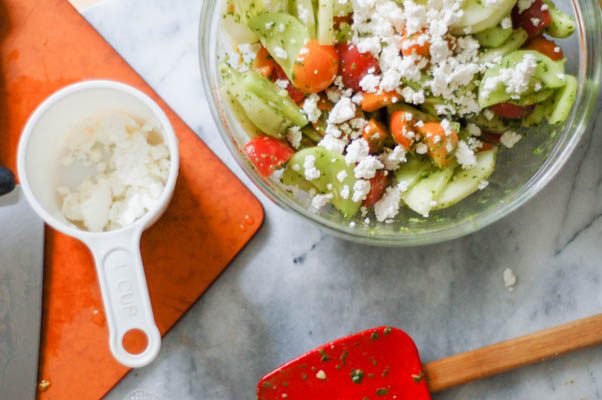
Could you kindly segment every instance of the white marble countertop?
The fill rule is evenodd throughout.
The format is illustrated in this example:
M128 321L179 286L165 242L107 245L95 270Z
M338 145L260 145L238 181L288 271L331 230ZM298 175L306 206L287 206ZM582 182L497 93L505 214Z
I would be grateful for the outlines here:
M531 202L513 215L473 236L435 246L411 249L382 249L360 246L329 237L273 205L255 189L266 210L266 223L258 235L199 302L166 338L158 360L147 368L133 372L107 397L111 400L120 400L136 390L143 390L162 400L225 399L253 399L256 381L274 367L326 341L373 326L392 325L403 328L415 338L425 362L597 313L602 310L602 135L588 135L558 178ZM189 0L109 0L84 12L86 17L231 168L250 186L220 140L203 99L197 56L197 33L201 3ZM591 349L547 363L469 385L433 397L438 400L495 399L531 400L602 399L602 348ZM501 272L511 266L520 280L514 292L506 291ZM594 132L599 133L602 122L599 104Z

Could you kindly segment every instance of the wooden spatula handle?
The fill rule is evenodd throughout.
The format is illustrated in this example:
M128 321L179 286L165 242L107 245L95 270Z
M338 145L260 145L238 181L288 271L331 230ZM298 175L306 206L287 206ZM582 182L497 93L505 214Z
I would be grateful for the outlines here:
M430 392L437 392L466 383L495 375L525 366L541 362L574 351L602 343L602 315L580 320L568 324L490 346L460 354L426 364L424 368L429 381Z

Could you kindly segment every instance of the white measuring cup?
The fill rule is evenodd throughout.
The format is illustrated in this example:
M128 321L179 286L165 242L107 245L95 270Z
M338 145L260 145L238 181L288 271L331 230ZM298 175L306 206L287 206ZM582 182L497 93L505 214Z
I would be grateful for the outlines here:
M161 339L152 311L140 251L140 239L143 231L157 221L167 208L175 187L179 166L178 142L168 118L158 105L145 94L127 85L110 81L86 81L62 89L42 103L30 118L23 131L18 152L18 169L23 192L35 211L53 228L86 244L94 258L108 326L110 350L120 364L133 368L143 367L155 359L160 349ZM57 192L57 167L68 146L68 137L72 135L75 126L87 118L111 111L123 112L145 119L156 119L163 129L164 142L169 148L171 160L169 177L157 206L131 225L119 230L100 233L93 233L81 230L66 220L61 211L61 202ZM132 354L125 349L123 337L134 332L139 335L141 331L147 338L147 348L139 354Z

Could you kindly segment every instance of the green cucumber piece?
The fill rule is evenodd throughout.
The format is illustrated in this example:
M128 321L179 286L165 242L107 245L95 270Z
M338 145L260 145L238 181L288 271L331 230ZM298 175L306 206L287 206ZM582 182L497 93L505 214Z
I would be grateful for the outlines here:
M493 173L496 165L496 156L497 150L495 149L477 154L477 162L476 166L468 170L464 170L460 168L457 169L448 185L442 192L438 198L436 207L434 209L439 210L447 208L456 204L478 191L482 182L487 180Z
M287 186L292 187L296 187L304 191L309 192L313 187L315 190L315 187L301 175L294 171L290 168L285 168L285 169L281 177L281 183Z
M303 112L291 98L287 93L279 88L272 82L254 70L251 70L241 75L240 84L243 90L254 94L270 106L285 116L294 125L301 127L306 126L309 122Z
M268 50L270 54L283 69L288 78L293 81L293 68L297 58L301 50L310 38L310 34L308 28L296 18L291 15L283 13L267 12L262 12L250 19L248 23L251 30L259 36L262 44Z
M532 127L539 126L547 115L550 113L548 112L549 106L549 101L547 101L536 105L532 113L521 121L521 125L525 127Z
M555 94L556 91L551 89L544 90L540 90L539 92L535 92L525 95L521 96L521 99L517 101L511 101L511 103L516 104L522 106L528 106L544 102L545 101Z
M334 11L333 0L319 0L318 11L318 31L317 36L321 45L335 45L334 19Z
M487 29L474 35L475 37L483 47L492 48L497 48L501 46L511 37L513 32L511 28L507 29L502 28L499 24L495 26Z
M427 217L437 204L437 200L446 187L448 183L452 178L456 166L455 164L446 168L437 170L427 177L420 180L410 189L406 192L402 193L401 197L405 204L411 209L422 216Z
M509 15L512 9L516 5L516 0L498 0L495 5L484 4L484 2L479 0L466 0L462 5L463 15L459 21L452 27L452 33L457 36L466 34L465 29L469 28L472 33L478 33L495 26L504 18Z
M278 138L283 138L286 131L293 123L277 110L269 105L261 98L254 93L245 89L241 83L242 75L228 66L222 65L221 70L223 81L223 87L229 96L231 102L237 102L247 118L240 123L245 126L244 122L251 121L256 128L268 135Z
M316 14L315 16L312 0L291 0L289 6L289 11L307 27L309 33L311 38L316 38Z
M468 120L483 129L495 133L503 133L509 129L509 127L504 120L500 117L496 115L490 120L482 114L478 114Z
M479 105L484 108L511 100L512 95L506 92L506 85L500 84L497 89L489 93L488 97L483 96L486 81L499 75L502 69L511 68L522 61L524 57L529 55L535 58L537 65L536 69L531 79L530 89L526 92L521 94L521 97L534 93L534 89L535 83L541 82L543 89L556 89L564 86L566 82L564 73L564 65L562 61L554 61L548 57L536 51L528 50L519 50L509 54L503 58L500 64L488 70L483 77L479 91Z
M433 170L432 164L429 160L418 158L410 158L407 162L401 165L395 172L395 177L398 184L402 187L406 188L406 191L410 189L421 179L429 175Z
M517 50L525 44L528 39L528 34L524 30L519 28L513 31L509 39L499 47L490 49L484 51L480 54L479 59L481 63L492 63L499 59L501 60L503 57Z
M559 124L565 122L570 114L576 99L578 88L578 81L573 75L566 75L566 85L560 89L556 93L551 111L548 117L548 120L551 125Z
M333 206L343 214L345 218L352 218L360 209L362 202L355 202L352 200L353 194L353 188L357 180L354 176L353 168L347 165L343 156L332 152L322 147L311 147L299 151L295 153L287 165L286 169L295 172L305 180L305 169L304 165L306 157L311 156L315 157L315 166L320 172L320 177L309 182L316 190L322 193L332 193L333 197L332 202ZM345 200L341 195L341 191L346 185L349 189L349 197ZM337 175L344 170L347 174L346 178L341 182L337 179ZM332 190L328 189L328 185L332 185Z
M353 13L353 2L350 0L346 2L343 2L335 0L333 2L333 6L334 16L337 16L342 17L347 16Z
M546 33L553 37L558 38L566 38L570 36L575 32L576 28L576 23L574 19L570 16L557 8L552 1L544 0L544 2L548 7L551 19L551 25L545 29Z

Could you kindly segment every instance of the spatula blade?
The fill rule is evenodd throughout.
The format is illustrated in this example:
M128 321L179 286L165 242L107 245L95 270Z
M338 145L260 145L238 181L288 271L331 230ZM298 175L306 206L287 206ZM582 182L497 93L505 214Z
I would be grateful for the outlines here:
M406 333L396 328L379 327L338 340L320 347L277 369L259 381L257 389L257 400L394 400L431 400L416 345Z

